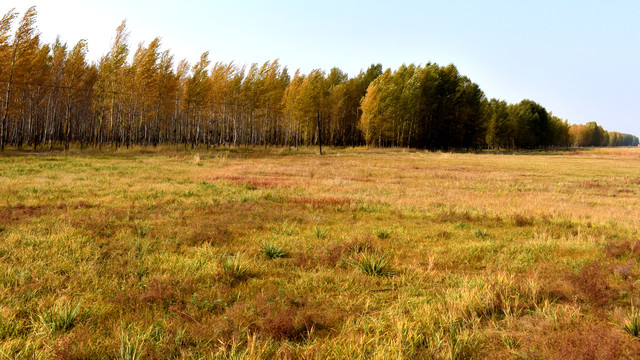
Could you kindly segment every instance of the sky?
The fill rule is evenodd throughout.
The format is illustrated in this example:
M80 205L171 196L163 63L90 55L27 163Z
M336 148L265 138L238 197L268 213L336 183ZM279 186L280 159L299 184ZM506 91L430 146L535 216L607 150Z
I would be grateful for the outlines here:
M22 15L29 6L35 5L38 11L38 26L44 42L53 42L57 35L71 47L80 39L87 39L89 46L89 59L96 61L109 51L117 27L124 18L131 33L129 42L132 54L140 42L148 43L156 37L161 37L163 49L170 49L176 58L196 63L204 51L209 51L211 60L247 65L278 59L293 72L299 68L305 73L316 68L327 70L338 67L353 77L371 64L380 63L386 68L396 69L402 64L435 62L441 65L455 64L458 70L480 86L488 98L499 98L515 104L523 99L535 100L555 115L575 124L595 121L608 130L640 135L640 120L637 109L640 99L640 1L632 0L551 0L495 0L473 1L469 0L377 1L326 0L320 1L286 0L255 1L135 0L86 1L63 0L3 0L0 10L3 14L15 7Z

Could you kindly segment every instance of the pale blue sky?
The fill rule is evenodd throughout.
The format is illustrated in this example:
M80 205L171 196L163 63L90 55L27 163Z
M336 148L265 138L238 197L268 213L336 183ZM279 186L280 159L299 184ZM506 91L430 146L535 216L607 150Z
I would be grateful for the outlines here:
M209 50L213 61L234 61L240 64L260 63L277 58L292 71L300 67L305 73L314 68L329 69L336 65L353 76L372 63L382 63L384 67L396 68L403 63L423 64L430 61L443 65L454 63L462 73L480 85L487 96L518 102L524 98L534 99L556 115L575 123L596 121L607 129L640 135L640 123L637 110L640 104L640 2L629 0L593 1L444 0L422 1L298 1L290 0L276 1L142 1L4 0L0 11L4 13L14 6L22 13L31 5L37 5L39 16L38 25L45 41L52 42L57 34L71 46L80 38L88 38L91 58L96 60L108 50L116 28L122 19L127 18L131 33L130 44L133 51L140 41L150 42L156 35L162 38L164 48L170 48L177 59L185 58L194 63L202 52Z

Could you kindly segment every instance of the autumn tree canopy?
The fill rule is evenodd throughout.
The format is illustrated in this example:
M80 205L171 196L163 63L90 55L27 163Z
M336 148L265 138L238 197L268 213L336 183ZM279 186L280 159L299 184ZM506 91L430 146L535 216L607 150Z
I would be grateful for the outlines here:
M129 34L125 20L118 26L109 52L93 63L86 60L89 44L83 39L71 47L58 38L52 45L43 43L36 25L37 13L33 6L22 15L12 9L0 18L0 151L7 146L53 147L60 144L67 150L71 143L101 147L107 145L113 148L136 145L180 144L186 146L256 145L294 147L317 144L320 139L326 144L337 146L389 146L431 149L530 148L561 146L638 146L638 137L607 131L593 121L584 125L571 125L528 98L514 105L498 99L487 99L480 86L459 72L454 65L403 65L395 70L382 68L380 64L371 66L354 77L350 77L337 67L327 71L315 69L306 74L298 70L292 73L277 60L247 66L211 61L206 51L193 65L186 60L176 61L170 50L163 49L159 37L133 48L128 44Z

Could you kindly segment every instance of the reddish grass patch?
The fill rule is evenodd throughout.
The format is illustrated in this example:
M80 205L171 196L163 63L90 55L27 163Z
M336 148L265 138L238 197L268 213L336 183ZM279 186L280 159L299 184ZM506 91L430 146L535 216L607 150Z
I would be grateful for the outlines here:
M52 347L54 359L65 360L80 360L100 357L100 351L91 346L92 340L89 335L91 331L90 327L79 325L72 332L61 337Z
M570 282L565 279L554 279L546 283L541 290L541 294L550 299L556 301L565 302L569 302L573 301L575 292L575 288Z
M71 206L63 202L62 202L56 205L56 209L63 210L67 210L68 208L77 209L88 209L96 207L96 205L89 203L85 201L82 200Z
M286 202L297 204L303 204L310 205L314 207L322 207L342 205L345 206L351 203L352 199L348 198L340 197L324 197L320 198L302 197L288 197Z
M590 189L596 189L603 188L604 186L597 182L594 182L586 181L578 184L580 187Z
M238 185L242 185L246 186L250 189L263 188L285 187L297 185L300 183L287 178L279 177L263 177L255 178L257 177L234 176L217 176L209 179L211 181L223 180L230 181Z
M197 211L179 213L175 220L156 226L150 230L150 236L175 239L174 245L196 246L203 243L218 244L227 244L245 235L252 230L263 230L273 223L285 221L295 222L291 217L299 214L293 214L294 209L283 208L280 203L268 202L257 204L252 202L242 203L233 202L214 207L210 207Z
M280 309L274 309L267 312L264 319L260 322L259 327L260 332L268 337L280 340L286 339L289 340L296 340L304 336L303 332L305 329L304 324L298 324L295 317L290 308L282 308Z
M346 177L345 180L359 182L373 182L374 180L374 178L367 176L363 177Z
M502 220L499 216L494 216L489 214L483 213L472 213L467 210L459 211L461 210L448 209L450 210L444 210L439 213L435 216L435 221L442 223L449 222L449 223L458 222L464 222L481 223L485 224L489 223L500 224Z
M306 298L286 294L279 290L268 288L253 298L235 303L225 311L223 316L217 317L215 328L216 336L223 341L230 341L248 330L250 334L255 334L262 339L274 339L280 341L288 341L297 342L303 340L312 334L316 337L329 335L340 323L344 317L344 313L338 309L328 307L324 304L315 303Z
M138 306L144 306L155 305L167 310L172 305L178 301L178 297L173 285L169 280L164 278L154 277L144 290L132 295L129 300Z
M637 352L632 356L629 351L638 351L638 345L636 341L633 345L623 337L625 336L619 333L613 329L602 325L590 327L586 326L582 328L558 334L556 342L558 346L550 359L565 360L588 360L611 359L625 359L636 358Z
M616 258L621 258L629 255L633 257L640 258L640 245L638 241L624 240L620 240L622 241L610 242L605 246L604 251L608 256Z
M535 220L534 216L529 216L521 214L514 214L512 217L513 222L515 226L520 227L530 226L534 224Z
M377 251L380 249L372 235L361 239L357 238L348 242L336 244L324 249L321 249L320 252L315 255L310 255L304 252L300 252L294 256L294 264L299 267L306 269L312 268L318 266L323 266L334 267L338 265L345 255L370 251Z
M473 216L467 211L457 211L452 209L441 212L438 216L438 222L452 222L465 221L470 222L474 220Z
M165 276L154 276L148 284L142 290L125 291L116 296L114 301L124 307L137 308L155 306L165 310L173 309L171 310L177 313L177 310L183 309L186 303L185 298L194 293L194 284L192 279L182 279L178 280ZM133 286L133 281L129 283Z
M630 279L633 274L633 262L631 259L627 264L615 266L613 270L613 273L617 276L623 279Z
M109 209L109 212L94 213L81 217L71 217L70 222L75 228L84 229L88 235L97 238L110 238L115 235L117 231L123 227L121 224L128 220L128 216L124 210L120 209Z
M233 233L226 225L219 222L208 222L210 223L196 224L194 230L183 229L189 233L189 234L184 241L184 244L190 246L194 246L205 243L216 244L222 244L230 242L234 237Z
M19 203L13 206L7 206L0 209L0 224L6 225L15 224L21 222L26 221L30 219L40 217L50 212L50 208L46 207L34 206L26 206L23 204Z
M74 206L74 209L87 209L91 208L96 207L96 205L80 200L82 201L78 201Z
M283 300L270 294L258 296L256 307L261 319L257 325L257 329L258 333L265 337L279 340L300 341L309 335L313 334L316 336L328 333L335 325L338 319L334 310L326 309L310 303L308 300L297 298L284 298Z
M606 305L611 300L612 296L609 286L605 278L604 272L599 261L594 261L594 262L584 267L579 274L570 276L570 279L578 291L578 297L600 307Z

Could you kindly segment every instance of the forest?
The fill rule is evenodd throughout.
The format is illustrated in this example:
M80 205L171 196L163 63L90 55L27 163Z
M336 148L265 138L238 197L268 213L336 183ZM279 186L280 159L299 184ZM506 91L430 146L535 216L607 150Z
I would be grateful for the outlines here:
M276 60L245 66L232 63L212 62L207 51L192 65L186 60L176 61L170 50L163 50L160 38L138 45L132 55L128 40L129 33L125 21L117 28L111 50L96 63L87 60L88 44L84 39L71 47L58 38L53 44L42 43L36 24L37 10L31 6L22 17L13 9L3 15L0 25L0 148L3 152L6 146L39 148L71 145L118 148L139 145L179 144L186 146L281 146L296 147L321 143L334 146L411 147L426 149L501 149L588 146L638 146L637 136L605 130L595 122L575 126L556 116L534 101L526 99L516 104L486 97L479 85L460 73L454 65L442 66L430 62L425 65L403 65L395 71L373 64L353 78L336 67L328 71L316 69L304 75L299 69L292 74Z

